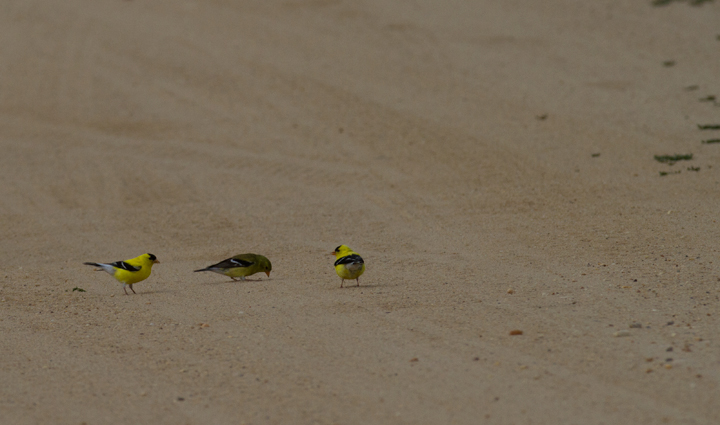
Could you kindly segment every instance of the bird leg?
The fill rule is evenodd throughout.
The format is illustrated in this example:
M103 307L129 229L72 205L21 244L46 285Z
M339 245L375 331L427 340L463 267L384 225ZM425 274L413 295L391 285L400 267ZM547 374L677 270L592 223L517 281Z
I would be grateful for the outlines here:
M136 293L133 288L131 283L129 286L131 290L135 295Z
M128 285L124 284L123 283L123 288L126 295L130 295L127 293L126 286Z
M343 288L344 281L345 280L341 278L341 288Z
M359 278L356 279L357 283L357 287L361 286L359 284Z

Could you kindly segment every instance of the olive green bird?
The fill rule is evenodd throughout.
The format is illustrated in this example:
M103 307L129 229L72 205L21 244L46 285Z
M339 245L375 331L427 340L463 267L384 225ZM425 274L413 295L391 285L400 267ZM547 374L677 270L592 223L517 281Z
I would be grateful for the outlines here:
M247 253L234 256L218 263L207 267L203 269L195 270L195 272L200 272L209 271L221 274L230 277L233 281L240 277L240 280L245 280L245 277L261 272L265 272L269 278L272 267L270 260L264 256L256 254Z

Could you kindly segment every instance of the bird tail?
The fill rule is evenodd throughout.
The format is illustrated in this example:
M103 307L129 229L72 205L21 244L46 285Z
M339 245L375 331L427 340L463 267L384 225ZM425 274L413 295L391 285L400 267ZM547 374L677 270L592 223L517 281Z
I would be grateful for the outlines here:
M194 270L194 272L199 272L208 271L211 269L207 268L203 268L205 269Z
M115 271L115 267L113 265L101 263L86 262L83 264L93 266L98 268L94 269L97 271L104 271L112 275L114 275Z

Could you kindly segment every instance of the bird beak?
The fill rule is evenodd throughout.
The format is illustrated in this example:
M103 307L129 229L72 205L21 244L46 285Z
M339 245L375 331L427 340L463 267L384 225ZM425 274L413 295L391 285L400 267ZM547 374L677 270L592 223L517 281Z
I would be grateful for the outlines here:
M330 253L328 254L330 255L336 255L336 252L332 252Z
M159 264L160 262L158 260L154 260L153 263L155 263Z
M269 279L270 273L269 271L265 271L265 272Z

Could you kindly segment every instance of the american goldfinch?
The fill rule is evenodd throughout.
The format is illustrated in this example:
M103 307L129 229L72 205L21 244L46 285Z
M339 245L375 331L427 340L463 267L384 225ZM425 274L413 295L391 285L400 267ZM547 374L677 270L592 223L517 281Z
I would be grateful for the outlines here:
M241 280L245 280L245 277L260 272L265 272L269 278L272 267L271 262L265 256L250 253L237 255L210 266L203 269L195 270L197 272L209 271L225 275L235 281L238 276Z
M85 262L84 264L98 267L96 271L105 271L123 284L123 288L127 296L126 286L129 286L132 292L136 294L132 285L149 277L153 264L158 263L157 256L147 253L137 257L123 261L119 261L111 263L99 263Z
M334 264L336 272L341 279L341 289L343 286L345 279L356 279L358 287L359 285L359 277L364 273L365 269L364 261L360 255L345 245L339 245L331 254L335 255L337 259Z

